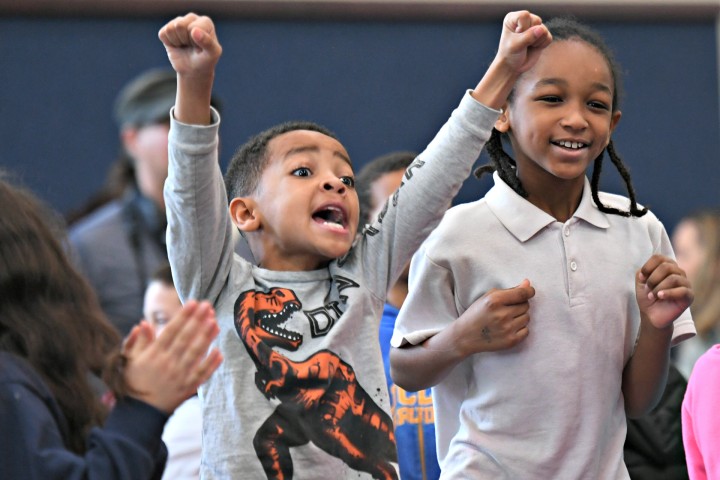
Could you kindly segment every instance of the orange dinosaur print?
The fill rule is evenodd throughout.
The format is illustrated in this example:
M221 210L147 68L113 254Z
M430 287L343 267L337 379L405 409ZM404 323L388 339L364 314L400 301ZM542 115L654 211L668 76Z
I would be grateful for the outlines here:
M250 290L239 295L234 308L236 330L256 366L255 385L269 399L277 399L281 402L256 432L253 444L268 479L292 479L294 470L290 448L311 443L329 454L340 459L353 469L370 473L374 479L397 479L397 473L391 462L398 462L392 423L390 418L372 399L357 381L353 368L329 350L320 350L303 361L294 361L277 352L274 347L296 352L302 342L302 335L282 328L288 318L303 307L293 291L285 288L273 288L267 293Z

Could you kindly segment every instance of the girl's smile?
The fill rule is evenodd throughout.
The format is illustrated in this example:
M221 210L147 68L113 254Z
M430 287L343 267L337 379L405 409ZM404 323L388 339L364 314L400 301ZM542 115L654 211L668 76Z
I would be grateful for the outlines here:
M580 199L587 169L609 143L611 133L620 118L620 111L612 111L614 90L613 77L607 61L599 51L584 41L569 39L554 42L543 51L534 67L520 77L505 112L497 122L496 129L509 134L517 167L517 174L531 202L557 218L572 214Z

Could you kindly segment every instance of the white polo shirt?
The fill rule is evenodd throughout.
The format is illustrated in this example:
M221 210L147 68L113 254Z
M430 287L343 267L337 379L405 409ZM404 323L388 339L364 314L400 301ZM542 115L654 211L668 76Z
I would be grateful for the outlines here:
M637 219L605 214L593 204L587 179L579 208L570 220L562 224L515 193L495 174L495 185L482 200L452 208L413 259L410 280L410 291L397 321L391 345L418 344L452 323L476 300L492 288L510 288L529 278L537 293L530 302L530 337L510 350L473 355L458 366L433 390L439 457L444 478L513 479L629 479L623 458L626 423L621 385L623 368L633 353L640 322L634 287L634 273L655 253L674 255L665 228L651 212ZM688 310L674 322L674 344L696 333ZM624 197L600 193L602 204L626 210L630 202Z

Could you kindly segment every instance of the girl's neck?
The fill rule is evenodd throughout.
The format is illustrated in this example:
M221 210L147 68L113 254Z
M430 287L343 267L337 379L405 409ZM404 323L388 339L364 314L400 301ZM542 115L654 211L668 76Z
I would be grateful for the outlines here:
M573 216L579 206L582 197L584 185L584 176L571 180L565 180L554 178L549 182L542 182L542 185L521 179L522 184L528 194L527 200L540 209L553 217L559 222L564 223Z

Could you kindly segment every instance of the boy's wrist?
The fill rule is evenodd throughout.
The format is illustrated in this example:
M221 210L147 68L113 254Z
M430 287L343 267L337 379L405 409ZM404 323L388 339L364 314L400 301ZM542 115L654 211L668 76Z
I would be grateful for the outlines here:
M212 119L211 108L211 102L214 77L214 71L209 74L201 75L178 74L177 97L175 111L175 119L183 123L193 125L209 125Z
M179 72L177 73L178 83L180 85L184 84L187 86L201 89L205 89L209 88L211 91L215 75L214 67L207 71Z
M519 76L518 72L500 58L496 57L481 80L471 94L476 100L488 107L498 110L503 107Z

